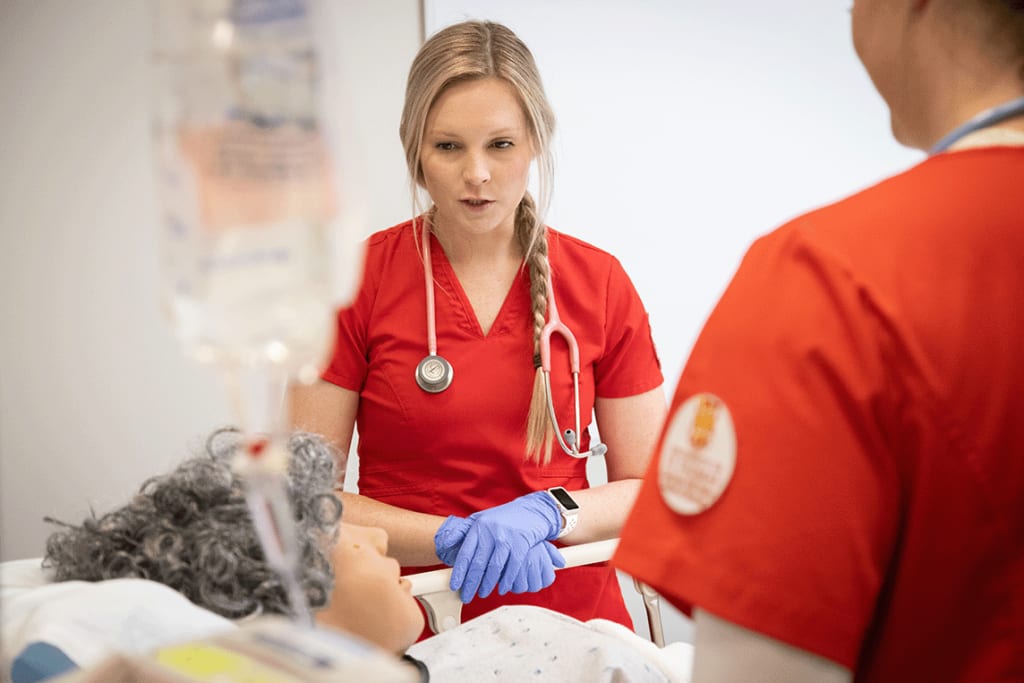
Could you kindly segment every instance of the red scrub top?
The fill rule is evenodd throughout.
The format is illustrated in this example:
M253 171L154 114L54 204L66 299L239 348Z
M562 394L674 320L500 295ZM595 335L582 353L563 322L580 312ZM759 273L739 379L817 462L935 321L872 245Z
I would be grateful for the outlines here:
M532 324L528 268L516 278L488 335L483 334L468 300L439 243L431 236L436 311L437 351L453 365L453 382L446 391L433 395L420 389L414 380L415 367L428 352L423 265L410 221L369 237L363 282L353 305L339 312L337 349L323 379L361 394L357 416L360 494L401 508L439 515L465 516L536 490L562 485L570 491L587 488L586 461L569 457L555 444L550 465L540 466L525 461L525 424L534 381ZM586 427L591 420L595 396L614 398L635 395L658 387L663 381L651 337L647 314L629 278L614 257L586 243L549 229L547 237L554 289L561 319L573 330L580 348L580 407L583 450L590 446ZM582 620L599 617L630 625L613 568L603 564L560 571L553 586L541 592L476 599L463 608L463 621L503 604L534 604L557 610ZM562 428L574 422L568 355L561 337L553 336L551 378L556 410Z
M856 681L1024 681L1024 420L1020 399L1024 370L1024 148L990 148L942 154L851 198L801 217L754 244L700 336L677 387L667 427L613 561L616 566L646 582L683 610L695 605L732 622L833 660L855 672ZM702 513L677 514L662 495L679 489L679 482L660 470L691 446L667 435L685 399L708 391L731 412L736 440L735 470L721 497Z

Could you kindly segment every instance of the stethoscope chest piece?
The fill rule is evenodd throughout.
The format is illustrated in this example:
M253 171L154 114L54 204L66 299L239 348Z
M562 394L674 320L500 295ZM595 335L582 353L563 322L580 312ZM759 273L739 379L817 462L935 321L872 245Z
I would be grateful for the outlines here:
M453 368L447 360L437 354L430 354L421 360L416 369L415 376L416 381L420 388L429 393L440 393L450 386L453 376Z

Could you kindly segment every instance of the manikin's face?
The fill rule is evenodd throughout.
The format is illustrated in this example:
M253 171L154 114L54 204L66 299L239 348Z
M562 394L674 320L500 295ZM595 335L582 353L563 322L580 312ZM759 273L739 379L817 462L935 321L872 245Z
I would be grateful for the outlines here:
M424 138L420 151L424 185L437 207L436 222L439 230L448 235L479 235L494 231L506 231L512 236L516 209L527 189L529 170L533 155L533 145L525 115L512 87L502 80L488 78L457 83L447 88L437 99L428 113Z
M332 558L335 575L335 585L328 604L317 615L317 621L325 625L337 627L361 637L389 651L402 653L419 637L424 625L423 615L411 594L409 580L401 579L399 563L386 555L388 539L386 533L380 528L341 523L339 539L335 546Z

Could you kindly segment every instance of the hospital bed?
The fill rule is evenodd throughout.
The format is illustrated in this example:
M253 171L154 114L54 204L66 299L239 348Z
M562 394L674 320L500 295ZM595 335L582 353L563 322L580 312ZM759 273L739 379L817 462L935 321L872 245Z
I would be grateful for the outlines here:
M457 593L449 590L451 567L406 576L412 585L412 593L424 608L431 631L436 634L457 627L461 621L462 603ZM566 547L560 549L566 563L566 568L601 562L609 560L618 544L618 538ZM650 638L655 645L663 647L665 643L658 594L648 586L634 578L634 587L642 598L647 616Z
M39 597L35 619L36 631L46 634L67 620L68 613L77 613L75 605L79 604L98 626L85 633L73 632L74 639L63 629L58 640L63 646L74 645L79 656L85 651L105 653L115 650L109 641L116 641L126 633L136 640L140 639L139 624L146 625L154 645L199 637L236 639L232 647L246 648L244 638L255 638L246 632L233 637L229 621L191 604L181 595L159 584L138 581L149 585L148 591L162 590L163 594L150 594L143 600L125 600L122 592L119 599L97 606L93 601L105 599L101 595L87 599L54 594ZM438 633L452 629L460 624L462 604L457 594L449 589L451 569L447 568L408 576L413 594L424 607L431 630ZM71 584L53 584L47 572L41 569L40 558L0 563L0 604L19 594L38 589L58 591L72 588ZM561 548L567 568L607 561L613 554L619 539L604 541ZM658 594L634 579L634 585L643 599L648 621L650 640L660 648L665 646ZM12 657L20 648L4 652L2 669L6 670ZM75 661L87 666L99 663L98 654L96 662L76 655ZM360 666L359 662L346 660L345 667ZM286 631L273 636L280 639ZM5 619L5 636L9 635Z

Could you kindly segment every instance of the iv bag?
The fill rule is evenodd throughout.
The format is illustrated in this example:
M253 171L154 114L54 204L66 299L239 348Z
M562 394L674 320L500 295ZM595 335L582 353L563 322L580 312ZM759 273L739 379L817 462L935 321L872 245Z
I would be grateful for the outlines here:
M320 111L321 68L313 36L311 8L306 0L159 0L157 7L156 88L154 134L161 212L160 229L164 307L173 327L189 354L227 369L271 367L284 376L309 382L315 379L332 345L334 301L330 260L337 241L330 233L339 209L327 133Z
M160 226L164 306L173 327L191 356L220 367L245 438L233 464L246 481L246 496L266 562L277 572L297 622L311 624L305 593L299 581L300 549L287 494L287 440L284 435L285 387L293 380L314 382L333 342L335 300L330 262L338 260L338 192L328 135L320 109L321 68L313 29L312 0L156 0L154 144L161 209Z

